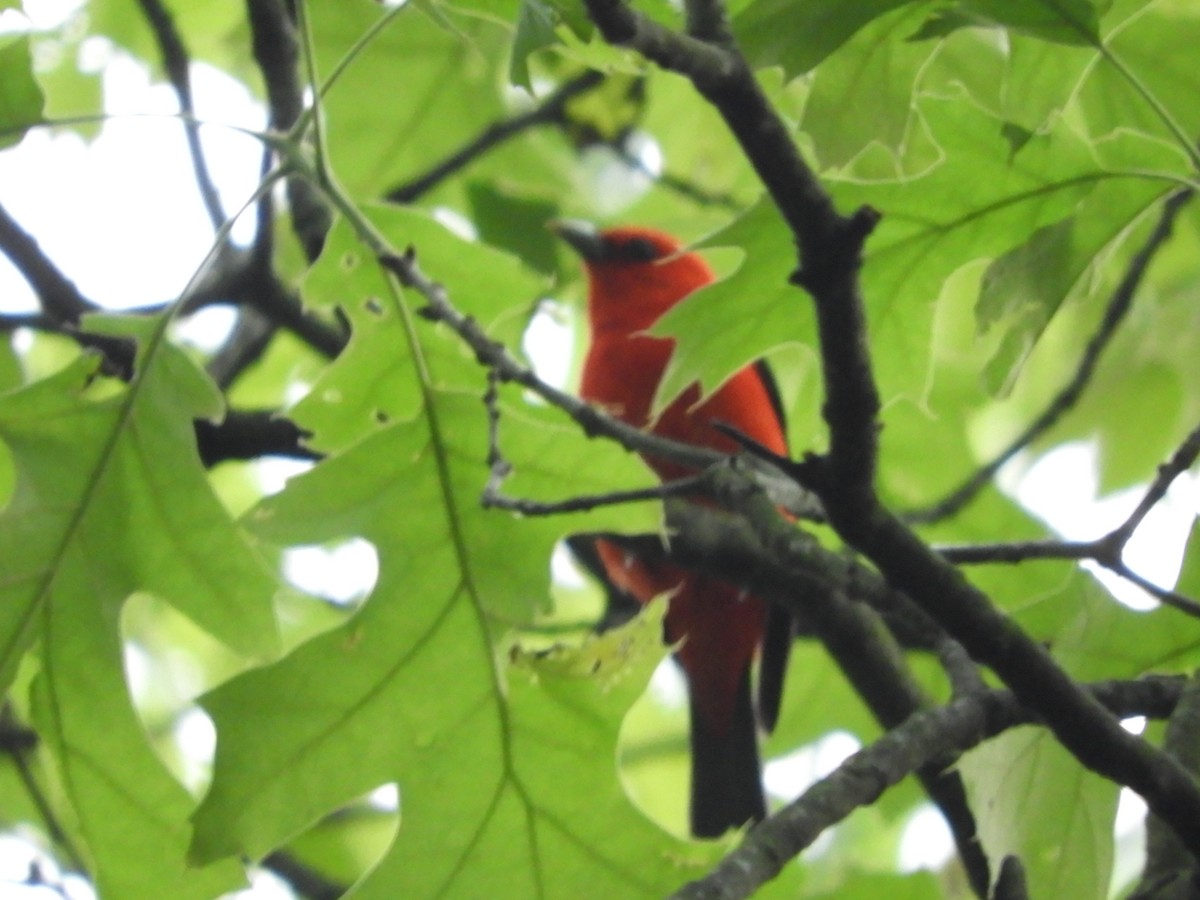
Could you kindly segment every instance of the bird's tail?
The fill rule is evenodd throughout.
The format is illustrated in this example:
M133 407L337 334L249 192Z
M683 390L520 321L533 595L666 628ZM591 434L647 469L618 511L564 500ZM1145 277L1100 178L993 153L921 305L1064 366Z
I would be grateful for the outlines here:
M765 818L766 808L762 784L756 720L747 670L738 688L733 714L725 728L719 733L705 722L705 717L699 714L695 701L691 700L691 828L694 836L704 838L719 837L727 831Z

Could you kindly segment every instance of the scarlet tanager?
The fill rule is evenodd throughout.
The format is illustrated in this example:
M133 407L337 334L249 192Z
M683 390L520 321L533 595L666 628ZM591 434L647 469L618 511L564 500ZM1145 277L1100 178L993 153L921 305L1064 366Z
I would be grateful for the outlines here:
M657 557L638 556L632 545L598 537L594 549L610 585L645 604L658 595L670 595L664 630L687 679L690 713L691 773L690 828L697 837L715 837L765 816L758 743L759 726L769 730L776 722L791 635L791 619L731 582L688 570ZM696 289L715 280L711 269L697 253L683 253L679 241L664 233L646 228L624 227L598 231L582 223L558 221L551 227L583 257L589 285L588 306L590 341L582 373L580 396L627 423L670 439L733 453L740 447L712 424L723 421L776 453L787 453L782 412L770 373L760 361L737 372L702 403L699 386L693 384L652 421L650 408L675 342L645 334L660 316ZM688 469L665 459L644 457L662 481L692 474ZM754 659L761 655L756 703L752 698L751 675Z

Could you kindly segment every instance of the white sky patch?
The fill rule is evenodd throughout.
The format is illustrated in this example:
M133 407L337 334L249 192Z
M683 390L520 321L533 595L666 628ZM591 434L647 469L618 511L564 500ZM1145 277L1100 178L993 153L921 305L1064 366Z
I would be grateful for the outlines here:
M173 333L175 338L182 343L190 345L206 353L213 353L222 346L232 331L237 320L237 311L230 305L216 305L204 308L189 316L174 323Z
M289 582L305 592L342 604L350 604L362 600L374 586L378 577L378 556L372 544L359 538L351 538L339 544L328 546L307 546L290 548L283 553L283 575Z
M564 388L569 378L574 351L575 333L574 310L569 306L548 299L540 301L523 337L523 350L529 358L537 376L545 382L559 388Z
M31 129L21 144L0 154L0 179L5 207L83 294L104 307L119 309L165 302L177 297L211 245L214 234L197 192L181 123L169 117L178 109L172 88L152 81L148 69L124 54L112 51L103 73L106 110L118 116L106 122L90 144L72 132ZM214 124L201 132L211 170L216 174L223 203L231 214L249 197L257 183L261 145L252 138ZM262 108L242 85L214 68L196 64L193 70L193 88L198 117L260 129L265 118ZM37 308L31 291L9 260L0 256L0 312L28 312ZM247 239L252 232L252 216L235 228L235 238Z
M465 240L474 241L478 239L478 232L473 221L461 213L449 207L439 206L432 209L432 216L438 223L457 236Z
M31 28L36 31L53 29L58 27L83 6L84 0L22 0L19 10L4 10L0 15L0 33L23 32Z
M224 900L283 900L295 900L297 895L283 879L268 870L258 867L252 867L248 873L250 888L233 892L223 895Z
M684 706L687 702L687 686L682 672L677 663L668 656L656 667L649 684L649 688L657 702L666 708L678 708Z
M394 812L399 809L400 795L398 786L394 783L389 783L380 786L369 793L367 797L368 804L377 809L388 812Z
M123 647L123 658L126 681L131 695L136 705L140 706L144 705L147 693L150 688L150 678L153 668L152 662L148 657L145 649L133 641L125 640Z
M650 174L637 170L606 146L587 147L580 156L580 167L592 204L602 216L614 214L627 207L653 186L652 176L661 173L663 161L661 148L650 135L635 131L627 140L626 147L641 163Z
M251 462L254 470L256 479L265 497L282 491L290 479L309 471L315 463L307 460L280 458L267 458Z
M551 557L551 577L554 582L568 588L575 589L582 588L586 583L586 578L565 544L561 542L555 545Z
M211 777L211 767L215 752L217 736L213 721L200 708L193 706L183 711L176 719L173 730L176 743L182 752L183 771L182 776L185 787L195 795L208 785Z
M900 871L908 873L924 869L939 870L954 856L955 848L952 835L941 812L928 803L919 807L910 817L904 829L898 850L898 863Z
M54 859L41 852L38 841L23 829L17 829L12 834L0 835L0 883L3 887L3 900L96 900L96 895L90 884L77 876L63 873ZM21 884L31 876L31 866L35 866L40 881L38 885Z
M771 795L790 801L819 780L832 772L851 755L861 749L861 743L850 733L843 731L834 731L817 740L781 757L768 761L764 768L764 785Z

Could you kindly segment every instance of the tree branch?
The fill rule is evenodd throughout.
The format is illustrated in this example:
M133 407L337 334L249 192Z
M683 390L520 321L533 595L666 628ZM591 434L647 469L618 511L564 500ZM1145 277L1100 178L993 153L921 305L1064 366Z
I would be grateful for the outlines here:
M1155 817L1150 816L1147 823L1146 863L1138 887L1131 896L1131 900L1164 900L1171 896L1194 896L1197 885L1197 864L1174 832ZM1194 674L1185 684L1179 701L1168 722L1163 745L1165 750L1175 755L1188 770L1195 774L1200 773L1200 682ZM1170 885L1175 894L1164 890Z
M1188 470L1200 455L1200 425L1183 440L1169 460L1160 466L1154 479L1135 508L1122 524L1102 537L1087 542L1055 541L1036 541L939 547L938 552L947 560L959 564L1002 563L1014 564L1039 559L1079 561L1090 560L1146 590L1161 602L1193 616L1200 617L1200 602L1155 585L1131 570L1122 558L1129 541L1148 513L1160 502L1175 479Z
M784 865L816 840L823 831L846 818L855 809L872 804L886 790L923 765L944 755L953 757L1010 728L1024 724L1038 724L1036 717L1009 691L991 690L958 696L943 707L919 712L850 758L793 802L752 829L738 848L726 856L716 868L704 878L684 886L673 896L679 900L739 900L748 896L779 873ZM1083 690L1111 716L1145 715L1159 719L1170 714L1183 688L1181 678L1096 683Z
M786 569L786 593L774 585L756 593L787 608L791 615L815 634L884 730L894 728L933 704L909 669L895 637L882 624L874 609L852 600L881 591L896 614L886 621L894 626L897 638L914 632L955 662L951 675L969 665L965 652L906 598L890 595L874 576L824 550L816 540L782 519L763 491L738 484L719 471L709 471L708 478L717 482L713 492L742 515L760 542L773 550L768 567L778 567L784 545L798 549L797 569ZM986 897L990 882L989 863L978 840L975 821L953 755L931 759L916 768L915 774L948 824L970 884L978 897ZM718 515L690 504L675 503L667 508L672 550L688 554L688 522ZM720 539L692 554L686 565L702 570L712 567L709 557L726 561L725 553L736 544L726 528ZM716 574L744 587L751 587L744 575L749 569L743 562ZM874 580L875 592L864 590Z
M251 29L253 55L264 80L270 113L270 128L285 133L295 125L304 109L304 85L299 76L299 44L295 21L287 0L247 0L247 11ZM287 178L286 188L293 229L309 262L314 261L319 255L332 221L332 213L317 187L304 177L294 175Z
M196 419L195 426L198 450L203 464L210 468L223 461L253 459L265 456L275 456L306 460L319 460L320 455L304 445L303 440L310 435L298 427L295 423L272 410L231 410L227 411L222 421L216 423Z
M380 263L397 277L403 285L418 292L427 304L419 312L426 319L446 324L472 349L479 364L494 373L499 382L512 382L528 389L564 412L578 423L588 437L604 436L614 440L629 450L669 460L690 468L702 470L727 458L717 451L653 436L613 418L569 393L557 389L538 378L532 370L518 362L503 344L489 337L474 319L459 312L450 302L443 286L426 277L418 266L414 250L410 249L403 255L392 254L380 256Z
M84 297L73 282L67 278L44 252L33 237L16 222L4 207L0 204L0 248L34 290L41 308L47 317L58 323L77 323L85 313L95 311L98 307Z
M1200 455L1200 426L1197 426L1184 440L1168 461L1159 466L1156 476L1134 510L1123 524L1109 534L1104 540L1112 547L1113 556L1119 557L1135 531L1144 520L1145 516L1162 500L1170 486L1178 476L1187 471Z
M194 116L194 107L190 81L190 63L189 56L170 13L159 0L138 0L158 44L164 68L177 96L195 176L200 195L214 229L219 229L226 219L215 184L212 179L200 139L199 131L200 127Z
M40 815L48 836L61 850L70 866L81 873L87 873L83 858L60 821L58 816L30 767L28 757L37 747L40 741L37 733L18 722L12 710L11 704L6 700L0 708L0 751L11 758L22 786Z
M562 124L565 120L565 108L572 99L600 85L605 77L601 72L589 70L565 82L532 109L488 126L478 135L424 173L403 184L395 186L384 195L387 200L399 204L412 203L446 179L462 169L494 147L531 128L549 124Z
M498 389L500 378L495 369L488 369L488 386L484 398L488 422L488 443L487 462L489 469L489 477L481 495L481 503L486 508L501 509L528 516L548 516L592 510L599 507L701 494L705 493L706 481L702 475L684 478L664 484L657 484L644 488L573 497L558 501L536 501L525 498L513 498L505 496L502 491L503 484L514 468L504 457L499 444L500 415Z
M298 896L310 900L339 900L347 890L348 886L335 883L311 867L301 862L291 854L283 851L276 851L269 854L262 860L261 865L285 881Z

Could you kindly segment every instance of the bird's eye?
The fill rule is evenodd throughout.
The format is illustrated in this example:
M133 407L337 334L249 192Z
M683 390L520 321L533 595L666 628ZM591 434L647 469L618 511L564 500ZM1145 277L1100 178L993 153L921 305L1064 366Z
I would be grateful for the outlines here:
M621 256L631 262L647 262L655 260L662 256L658 247L651 241L642 237L633 237L624 243L621 249Z

